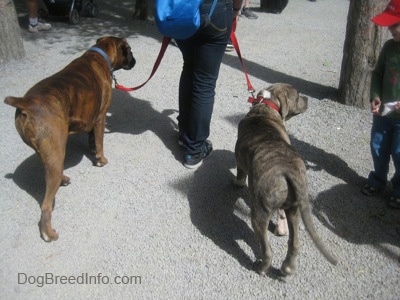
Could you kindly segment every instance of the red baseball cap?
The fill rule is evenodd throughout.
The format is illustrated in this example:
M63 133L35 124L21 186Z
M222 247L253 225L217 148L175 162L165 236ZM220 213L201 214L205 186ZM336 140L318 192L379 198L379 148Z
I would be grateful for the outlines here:
M380 14L371 19L376 25L381 26L390 26L400 22L400 0L391 0L388 5L386 9Z

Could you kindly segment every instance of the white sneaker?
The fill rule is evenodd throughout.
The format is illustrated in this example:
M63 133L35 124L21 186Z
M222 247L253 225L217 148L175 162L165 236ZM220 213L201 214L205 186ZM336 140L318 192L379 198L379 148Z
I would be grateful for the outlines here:
M46 31L50 29L51 29L51 24L43 22L44 21L40 21L35 25L33 25L29 24L28 31L32 33L35 33L39 31Z

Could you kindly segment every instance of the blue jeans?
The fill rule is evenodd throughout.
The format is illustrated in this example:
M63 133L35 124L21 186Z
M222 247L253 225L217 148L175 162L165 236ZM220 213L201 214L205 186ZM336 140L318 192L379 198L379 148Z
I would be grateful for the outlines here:
M373 116L373 123L371 131L371 140L370 145L374 167L374 171L371 171L368 177L368 181L370 185L378 189L385 189L387 182L387 177L389 169L390 157L392 157L395 170L394 176L391 180L393 188L393 196L400 199L400 120L386 117Z
M201 7L202 25L201 29L193 36L187 39L176 41L183 57L183 67L179 84L179 107L178 126L187 154L196 154L202 152L204 148L206 140L210 133L210 126L214 103L216 81L218 77L220 66L222 61L232 28L233 17L232 10L232 0L218 0L214 12L210 18L207 17L214 0L204 0Z

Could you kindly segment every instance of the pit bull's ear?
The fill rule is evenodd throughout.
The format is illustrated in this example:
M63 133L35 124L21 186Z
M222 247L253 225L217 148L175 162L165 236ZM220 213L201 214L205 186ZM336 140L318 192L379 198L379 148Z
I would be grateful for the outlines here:
M280 91L276 91L275 95L276 97L279 101L280 105L280 113L282 117L283 120L285 120L289 112L289 109L288 96L285 90L278 90Z

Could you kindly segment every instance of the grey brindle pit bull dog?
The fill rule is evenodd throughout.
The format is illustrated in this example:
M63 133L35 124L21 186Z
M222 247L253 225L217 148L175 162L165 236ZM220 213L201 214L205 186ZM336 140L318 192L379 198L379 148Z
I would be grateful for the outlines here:
M284 121L307 110L308 99L299 95L297 91L292 86L282 83L278 83L260 91L252 108L239 125L238 132L238 137L235 148L235 155L237 163L237 176L234 183L239 186L245 186L247 176L251 209L251 219L253 229L261 247L261 258L255 262L256 271L263 276L271 265L272 251L267 236L268 225L274 212L281 209L280 220L286 214L289 231L288 252L281 268L282 275L290 275L295 271L297 258L300 246L299 237L299 223L301 217L312 239L317 247L330 263L337 265L337 260L327 250L318 235L312 222L307 185L306 168L303 160L292 146L285 128Z
M89 133L89 141L91 148L94 152L97 166L103 166L108 163L103 153L103 139L106 120L106 113L111 103L112 97L112 72L119 69L132 69L136 62L131 52L131 48L125 39L111 36L106 36L98 39L94 46L57 73L41 81L28 90L24 97L6 97L4 103L16 107L15 122L16 128L24 142L35 150L43 162L45 173L46 189L44 199L41 205L41 219L39 225L42 238L48 242L58 239L58 235L51 225L51 219L54 199L60 185L66 185L70 184L70 178L63 174L65 154L68 135L72 133L85 132Z

